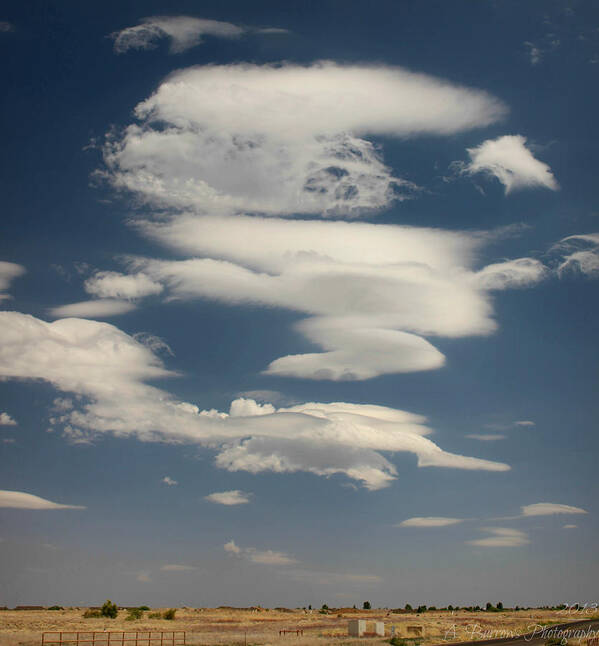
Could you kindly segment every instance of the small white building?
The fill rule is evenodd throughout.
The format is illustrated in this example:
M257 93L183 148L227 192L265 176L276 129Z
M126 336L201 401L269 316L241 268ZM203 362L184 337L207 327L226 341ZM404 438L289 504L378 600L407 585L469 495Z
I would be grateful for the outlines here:
M349 620L348 625L348 635L352 637L377 636L385 636L384 622L380 621L370 621L359 619L355 619L353 620Z

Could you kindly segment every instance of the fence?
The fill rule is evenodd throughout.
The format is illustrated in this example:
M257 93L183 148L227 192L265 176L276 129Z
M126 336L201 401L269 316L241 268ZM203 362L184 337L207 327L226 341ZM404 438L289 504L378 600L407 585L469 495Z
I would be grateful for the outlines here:
M64 632L48 632L42 633L41 646L186 646L186 633L182 631L136 631L98 632L94 631Z

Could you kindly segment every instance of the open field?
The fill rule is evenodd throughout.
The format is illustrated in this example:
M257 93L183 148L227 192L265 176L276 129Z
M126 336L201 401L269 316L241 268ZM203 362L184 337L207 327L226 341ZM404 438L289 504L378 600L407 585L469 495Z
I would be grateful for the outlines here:
M57 611L43 610L0 610L0 646L32 646L40 644L42 631L48 631L183 630L187 632L187 643L193 646L223 644L258 644L262 645L292 643L298 646L307 646L332 643L346 646L365 643L364 639L348 638L347 633L347 621L353 618L385 621L386 638L366 638L366 643L385 643L391 635L391 625L401 634L406 625L424 625L425 636L421 643L425 646L445 641L452 642L494 638L524 633L536 624L563 623L592 617L578 613L567 614L562 611L536 610L507 611L494 613L458 611L453 613L446 611L427 612L423 614L409 613L396 614L391 611L374 609L370 611L339 609L327 615L302 610L236 609L227 608L211 609L178 608L175 620L148 619L146 611L142 620L126 621L127 611L121 610L117 619L97 618L86 619L82 617L85 607ZM279 630L302 628L305 635L299 637L295 635L279 636Z

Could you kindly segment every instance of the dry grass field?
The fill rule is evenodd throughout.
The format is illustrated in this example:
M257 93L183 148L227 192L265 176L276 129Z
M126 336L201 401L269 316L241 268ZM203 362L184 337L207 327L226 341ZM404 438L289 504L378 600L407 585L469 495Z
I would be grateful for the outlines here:
M391 627L395 626L396 634L401 633L402 626L419 624L424 626L425 636L420 643L425 646L447 642L491 638L525 633L536 624L560 623L588 618L590 615L568 614L546 610L510 611L493 613L457 611L453 614L446 611L429 612L419 615L412 613L395 614L389 611L374 609L370 611L341 609L324 616L317 611L260 609L256 611L230 608L207 609L179 608L175 620L149 619L147 611L141 620L126 621L127 612L122 609L116 619L98 618L83 618L84 607L61 610L0 610L0 646L32 646L40 644L42 631L136 631L182 630L187 632L187 643L192 646L211 645L242 645L293 644L297 646L313 646L333 643L342 646L370 643L387 643L391 634ZM350 639L347 634L347 621L353 618L385 621L386 638ZM279 629L304 629L304 636L289 635L279 637Z

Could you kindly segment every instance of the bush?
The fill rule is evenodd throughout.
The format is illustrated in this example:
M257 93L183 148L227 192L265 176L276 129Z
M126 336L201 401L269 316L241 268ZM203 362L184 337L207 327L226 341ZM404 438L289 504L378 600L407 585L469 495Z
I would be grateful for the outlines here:
M144 611L148 611L151 609L148 606L144 605L143 605L139 607L140 610Z
M100 612L101 616L111 618L116 618L118 614L118 610L117 605L113 603L110 600L106 600L102 607Z
M49 607L48 610L61 610L65 609L61 606L56 605Z
M100 618L102 615L100 610L87 609L83 614L83 618Z
M175 619L176 609L169 609L163 613L163 618L166 620L173 620Z
M366 610L370 610L371 608L371 603L369 601L365 601L364 603L363 601L363 609Z
M129 621L139 620L143 618L143 611L141 607L139 608L130 608L128 611L128 615L125 619Z
M158 619L162 618L162 616L160 612L153 612L148 614L148 618L151 619Z

